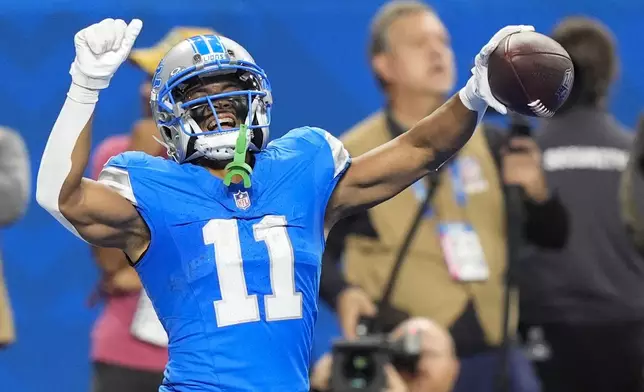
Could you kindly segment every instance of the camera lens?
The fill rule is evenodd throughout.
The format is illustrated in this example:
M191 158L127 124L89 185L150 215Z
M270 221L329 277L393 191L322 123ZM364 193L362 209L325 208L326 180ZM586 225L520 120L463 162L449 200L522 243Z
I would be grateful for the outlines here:
M375 364L370 352L355 352L347 358L343 367L344 373L344 378L349 381L349 385L355 389L363 389L368 387L373 380L375 373Z

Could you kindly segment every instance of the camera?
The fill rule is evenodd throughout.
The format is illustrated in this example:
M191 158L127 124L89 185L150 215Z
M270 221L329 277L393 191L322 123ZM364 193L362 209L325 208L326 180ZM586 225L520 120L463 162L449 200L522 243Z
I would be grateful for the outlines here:
M334 392L351 392L355 391L370 392L381 392L387 385L387 378L384 368L386 364L390 363L399 371L403 371L411 374L415 373L422 350L421 334L417 331L412 331L406 333L397 340L390 340L387 335L379 334L362 336L353 341L341 340L334 342L332 351L333 361L331 375L330 390Z

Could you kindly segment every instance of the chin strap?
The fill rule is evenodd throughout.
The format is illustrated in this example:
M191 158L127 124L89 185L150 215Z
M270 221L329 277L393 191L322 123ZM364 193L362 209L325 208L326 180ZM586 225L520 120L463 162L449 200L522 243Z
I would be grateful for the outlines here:
M252 168L246 162L246 155L248 150L249 142L247 138L248 128L246 124L240 126L236 143L233 161L226 165L225 169L227 173L224 179L224 184L229 187L234 176L240 176L243 181L243 185L246 189L251 187L250 173L252 175Z

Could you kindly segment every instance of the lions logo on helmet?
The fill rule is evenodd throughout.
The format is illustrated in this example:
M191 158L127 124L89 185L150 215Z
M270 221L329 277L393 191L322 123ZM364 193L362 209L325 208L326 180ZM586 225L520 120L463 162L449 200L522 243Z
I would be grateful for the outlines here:
M266 146L268 140L272 101L270 84L264 71L256 65L254 59L241 45L226 37L214 35L200 35L180 42L169 51L161 62L154 78L151 99L152 112L170 156L180 163L188 162L200 158L216 160L229 160L233 158L235 145L241 124L247 124L248 130L249 151L259 151ZM183 93L188 87L206 78L215 80L219 77L232 78L245 88L240 90L208 95L193 99L187 99ZM226 100L243 101L244 118L240 118L235 128L222 128L220 119L215 109L215 101ZM191 110L208 105L217 124L214 130L202 129L191 114Z

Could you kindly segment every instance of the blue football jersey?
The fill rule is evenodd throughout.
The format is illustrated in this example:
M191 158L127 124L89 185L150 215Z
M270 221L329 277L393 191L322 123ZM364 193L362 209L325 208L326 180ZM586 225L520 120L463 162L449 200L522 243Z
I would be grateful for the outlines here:
M309 390L308 372L316 317L322 252L324 248L324 222L326 206L336 184L351 160L338 139L321 129L305 127L296 129L269 144L265 150L257 154L252 177L252 188L245 190L240 185L224 186L223 181L196 164L182 164L136 152L128 152L112 158L105 166L99 180L116 190L133 203L149 227L151 235L149 248L135 266L169 339L169 358L161 391L263 391L296 392Z

